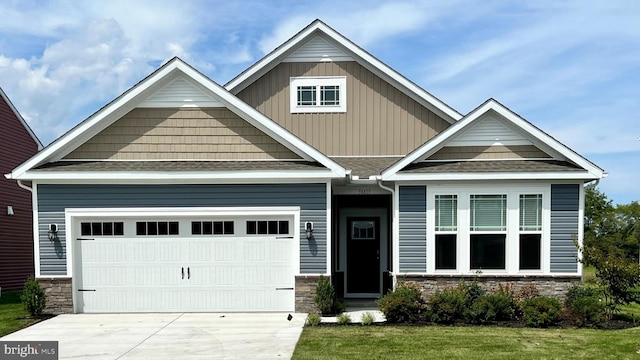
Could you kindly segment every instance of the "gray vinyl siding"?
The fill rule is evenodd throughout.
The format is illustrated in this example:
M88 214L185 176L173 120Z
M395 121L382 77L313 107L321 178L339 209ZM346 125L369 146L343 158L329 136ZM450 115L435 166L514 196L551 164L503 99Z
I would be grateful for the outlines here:
M401 273L414 272L426 272L426 186L403 186L399 188L399 269Z
M574 242L578 235L579 223L580 184L551 184L551 238L550 261L550 271L553 273L574 273L578 271L577 252Z
M264 184L194 185L63 185L41 184L37 186L40 239L40 270L42 276L55 275L71 275L66 273L65 208L174 207L275 206L299 206L301 234L305 234L303 228L306 221L314 222L314 236L311 242L302 235L300 241L300 261L301 273L326 273L327 223L326 184ZM59 233L60 241L50 242L47 237L47 225L54 222L60 226Z

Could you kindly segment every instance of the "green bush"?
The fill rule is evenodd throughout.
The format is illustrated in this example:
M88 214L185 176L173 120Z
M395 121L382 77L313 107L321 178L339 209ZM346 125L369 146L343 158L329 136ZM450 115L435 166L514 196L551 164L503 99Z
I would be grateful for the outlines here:
M488 324L494 322L496 318L496 312L493 304L489 299L489 295L485 295L475 300L470 306L465 309L464 316L466 321L473 324Z
M487 295L487 299L492 305L495 312L495 316L496 320L501 321L509 321L514 319L519 309L515 299L512 292L507 291L499 290L491 294Z
M603 295L600 289L578 286L572 286L567 293L565 302L565 306L569 313L575 321L577 325L581 327L588 326L598 326L607 319L607 310L606 303L602 300Z
M337 318L337 323L340 325L347 325L351 323L351 318L349 314L345 313L341 313Z
M377 301L379 310L384 314L388 323L414 323L423 319L425 308L425 303L421 296L421 290L417 285L409 283L400 283L395 289Z
M427 304L428 309L428 317L433 322L441 324L452 324L457 320L463 318L464 311L466 304L466 293L462 287L455 287L442 290L438 290L435 294L431 296Z
M364 312L361 317L361 321L362 325L371 325L373 324L375 320L374 315L369 312Z
M562 310L560 302L554 298L546 296L539 296L532 298L525 301L522 307L523 315L524 319L528 326L545 328L549 326L556 325L560 320L561 310Z
M316 287L316 293L314 297L314 301L317 307L321 313L325 315L334 313L335 309L335 290L329 278L323 277L325 276L320 276L318 283Z
M311 326L318 326L321 322L321 317L319 314L315 313L310 313L307 318L306 321L306 325Z
M36 317L41 315L44 310L46 303L46 295L44 291L40 286L39 282L32 276L29 276L24 285L24 289L22 295L20 297L25 309L32 317Z

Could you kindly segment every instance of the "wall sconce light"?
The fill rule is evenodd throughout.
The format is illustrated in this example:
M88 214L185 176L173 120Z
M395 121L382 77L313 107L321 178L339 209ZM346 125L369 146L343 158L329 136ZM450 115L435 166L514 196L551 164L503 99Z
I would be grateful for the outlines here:
M48 225L48 237L49 241L55 241L57 238L58 229L58 225L54 223Z
M307 239L311 239L313 231L313 223L311 222L306 222L305 225L305 229L306 237Z
M7 206L7 215L9 216L13 216L14 214L14 210L12 206Z

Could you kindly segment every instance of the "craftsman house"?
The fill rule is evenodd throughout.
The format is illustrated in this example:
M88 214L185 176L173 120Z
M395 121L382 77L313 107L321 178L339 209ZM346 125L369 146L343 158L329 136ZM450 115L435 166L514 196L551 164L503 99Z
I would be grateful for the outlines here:
M313 305L313 291L320 275L331 276L339 294L347 298L379 298L402 278L420 282L427 291L474 276L485 282L537 283L543 293L557 294L582 275L574 240L582 241L584 184L604 177L606 172L491 98L463 116L319 20L315 21L222 87L180 59L171 60L7 175L33 190L35 220L36 275L53 296L49 309L60 312L246 311L308 311Z

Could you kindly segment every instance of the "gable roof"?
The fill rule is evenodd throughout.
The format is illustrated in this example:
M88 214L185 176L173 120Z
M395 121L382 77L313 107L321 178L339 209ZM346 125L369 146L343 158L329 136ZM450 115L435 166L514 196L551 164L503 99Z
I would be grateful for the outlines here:
M226 84L225 88L233 94L237 94L253 82L273 68L309 41L313 40L317 36L322 36L323 40L329 42L379 77L392 84L405 94L452 124L462 118L461 114L417 85L382 62L318 19L317 19L284 43Z
M6 103L28 133L37 145L39 151L43 148L42 144L28 124L17 110L1 87L0 90L0 96Z
M167 84L179 76L192 80L195 85L203 91L211 95L224 106L304 159L311 162L317 162L329 169L333 177L344 177L346 173L345 169L268 118L180 59L175 57L137 84L56 140L37 154L13 170L9 177L15 179L30 179L29 171L49 162L59 161L66 155L110 125L137 106L153 96Z
M569 148L493 99L489 99L459 121L400 160L381 173L381 179L386 180L407 180L450 179L447 174L462 172L468 173L462 177L456 174L456 179L525 179L552 178L583 179L588 180L599 179L607 176L606 172L596 165ZM458 162L444 162L437 165L428 165L421 162L483 119L486 114L495 114L511 128L516 129L538 147L554 155L556 162L534 161L521 161L508 165L514 160L501 161L507 167L496 167L495 163L480 161L474 165L462 165ZM548 173L542 176L540 172ZM527 163L532 166L527 167ZM581 173L576 172L581 169Z

